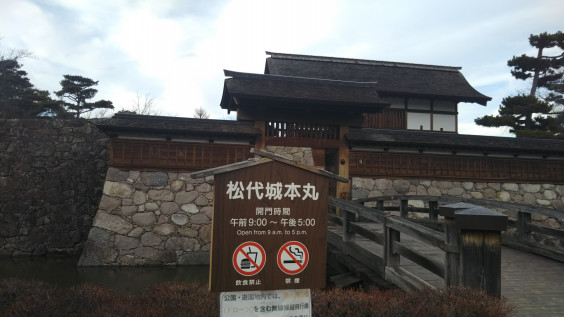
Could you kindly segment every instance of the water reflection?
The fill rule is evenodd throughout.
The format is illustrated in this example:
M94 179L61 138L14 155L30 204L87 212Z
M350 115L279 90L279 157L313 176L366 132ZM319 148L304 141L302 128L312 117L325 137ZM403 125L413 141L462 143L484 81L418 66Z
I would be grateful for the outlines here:
M76 267L77 259L71 258L29 258L0 258L0 278L14 277L22 279L29 279L38 280L62 287L67 287L84 283L89 283L103 286L114 291L119 294L126 294L139 292L148 286L168 281L185 282L195 282L208 283L209 266L174 266L144 267Z

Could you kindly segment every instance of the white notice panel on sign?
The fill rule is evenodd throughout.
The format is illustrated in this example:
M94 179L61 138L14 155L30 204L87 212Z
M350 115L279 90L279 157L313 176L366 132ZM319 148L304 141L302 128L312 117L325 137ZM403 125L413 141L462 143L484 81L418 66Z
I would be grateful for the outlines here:
M311 295L309 289L290 290L257 291L227 292L220 293L220 316L274 316L278 317L299 316L307 317L311 316Z

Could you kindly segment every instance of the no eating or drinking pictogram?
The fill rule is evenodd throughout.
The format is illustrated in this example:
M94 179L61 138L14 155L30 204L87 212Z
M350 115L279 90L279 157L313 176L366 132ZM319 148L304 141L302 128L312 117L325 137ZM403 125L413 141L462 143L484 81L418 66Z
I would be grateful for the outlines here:
M296 241L291 241L284 244L280 249L278 253L277 259L278 265L281 270L287 274L292 275L297 274L303 271L306 267L308 263L309 259L309 253L305 245L300 242Z
M252 276L260 272L264 266L266 259L266 254L264 248L259 244L250 240L239 245L236 249L233 254L233 265L236 271L242 275L247 276Z

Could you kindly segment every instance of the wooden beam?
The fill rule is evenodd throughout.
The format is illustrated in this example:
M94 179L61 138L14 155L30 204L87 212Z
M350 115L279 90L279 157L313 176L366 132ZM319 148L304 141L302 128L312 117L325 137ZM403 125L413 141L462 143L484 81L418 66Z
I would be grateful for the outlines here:
M255 127L259 129L261 131L260 135L256 137L255 144L255 148L264 150L266 147L266 139L265 132L266 128L265 125L265 121L255 121Z
M349 130L348 126L341 125L339 131L339 138L338 161L338 175L344 178L349 178L349 147L345 138L345 134L347 134ZM350 184L346 183L337 183L337 197L346 200L350 200Z

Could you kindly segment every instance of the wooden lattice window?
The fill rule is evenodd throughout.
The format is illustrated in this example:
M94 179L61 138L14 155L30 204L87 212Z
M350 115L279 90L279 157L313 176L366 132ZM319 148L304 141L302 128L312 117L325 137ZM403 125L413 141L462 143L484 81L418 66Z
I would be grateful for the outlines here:
M266 123L265 135L268 145L301 146L325 148L328 147L338 147L339 141L339 125L308 123L285 122L279 121L270 121Z
M532 182L551 182L560 183L564 182L564 161L557 160L479 157L420 154L411 154L378 152L350 151L350 172L351 176L361 177L418 178L439 179L497 181Z
M119 139L113 139L111 144L110 165L117 167L130 167L150 169L178 169L192 171L216 167L248 159L252 156L250 152L251 146L247 145L213 144L189 143L157 141L123 140Z
M364 118L364 128L386 129L405 130L407 121L406 118L406 111L402 109L384 109L382 112L373 114L366 114Z

